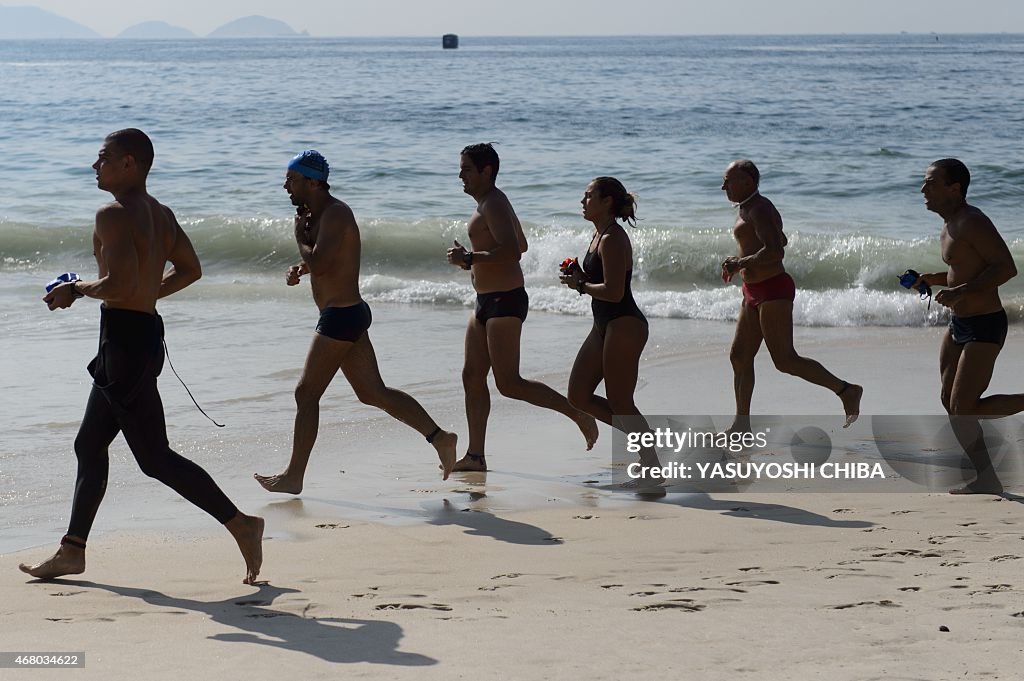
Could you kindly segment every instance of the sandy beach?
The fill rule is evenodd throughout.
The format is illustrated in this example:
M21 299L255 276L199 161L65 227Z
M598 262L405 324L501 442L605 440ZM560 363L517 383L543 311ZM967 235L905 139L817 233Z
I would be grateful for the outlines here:
M496 397L491 430L492 473L459 475L444 483L434 476L423 449L399 424L379 419L345 431L346 449L365 447L381 457L340 459L330 451L331 427L314 454L310 488L298 499L261 496L240 476L225 487L248 490L239 505L268 519L261 587L242 586L242 564L228 535L182 503L180 524L95 534L85 575L49 583L28 580L16 564L44 557L50 545L0 556L0 637L5 651L86 652L85 669L4 671L4 678L279 678L285 671L308 678L638 679L665 672L703 679L1015 679L1024 656L1021 569L1024 553L1024 525L1018 496L953 498L945 494L675 494L651 499L607 491L589 481L608 479L610 434L588 455L562 418ZM936 350L941 329L796 329L797 349L865 385L864 413L938 413ZM729 324L659 321L655 326L636 401L648 412L729 413L732 398L727 355ZM761 413L824 413L836 405L822 391L776 372L762 353L754 408ZM1005 391L1024 383L1024 376L1012 359L1021 340L1013 328L992 388ZM689 329L699 329L702 342L677 343ZM563 387L567 374L549 373L544 378ZM153 485L153 496L171 496Z

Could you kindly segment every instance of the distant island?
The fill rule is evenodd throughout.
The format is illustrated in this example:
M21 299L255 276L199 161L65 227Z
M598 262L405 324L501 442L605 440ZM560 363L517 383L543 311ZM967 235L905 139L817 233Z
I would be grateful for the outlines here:
M101 38L100 34L85 26L68 19L36 7L26 6L0 6L0 39L72 39Z
M188 39L197 37L194 33L182 27L174 26L162 21L148 21L137 24L126 29L116 36L117 38L132 39Z
M238 19L221 26L210 33L207 37L214 38L267 38L298 37L309 36L306 32L300 33L295 31L284 22L274 19L254 15Z
M0 6L0 39L92 39L104 37L92 29L66 18L37 7L27 6ZM297 32L284 22L276 19L253 15L234 20L215 29L206 37L213 38L289 38L308 37L308 31ZM187 29L171 25L162 21L147 21L127 28L115 37L126 39L189 39L198 37Z

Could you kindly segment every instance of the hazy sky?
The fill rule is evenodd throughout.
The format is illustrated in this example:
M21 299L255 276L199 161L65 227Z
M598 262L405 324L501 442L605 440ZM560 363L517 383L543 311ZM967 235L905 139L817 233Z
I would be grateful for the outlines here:
M135 0L4 0L3 5L34 5L75 20L109 37L144 20L162 20L203 35L227 21L255 13L284 21L297 30L307 30L313 35L360 36L434 36L448 31L468 35L563 35L799 33L994 32L1024 32L1024 2L1017 0L506 0L502 2L479 0Z

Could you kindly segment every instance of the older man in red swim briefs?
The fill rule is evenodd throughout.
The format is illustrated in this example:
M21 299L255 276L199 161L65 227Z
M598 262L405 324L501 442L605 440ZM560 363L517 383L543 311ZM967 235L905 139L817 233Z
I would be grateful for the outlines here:
M741 273L743 296L730 356L734 372L736 415L732 430L749 430L750 405L754 386L754 359L764 341L778 370L829 389L840 398L847 417L846 426L857 420L863 388L836 377L815 360L800 356L794 349L792 312L796 289L794 281L783 266L784 250L787 243L780 214L771 201L758 192L760 174L753 161L741 159L731 162L724 174L722 188L728 199L737 205L738 215L733 230L740 255L728 257L722 264L722 281L729 282L736 273Z

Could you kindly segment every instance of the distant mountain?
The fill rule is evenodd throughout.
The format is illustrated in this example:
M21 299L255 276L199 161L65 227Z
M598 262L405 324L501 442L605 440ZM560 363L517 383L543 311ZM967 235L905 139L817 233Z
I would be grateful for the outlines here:
M209 38L263 38L300 37L308 34L304 32L298 33L285 23L275 19L255 15L238 19L219 27L209 34Z
M149 21L137 24L126 29L116 36L117 38L134 39L183 39L196 38L197 36L187 29L171 25L162 21Z
M98 33L87 27L65 18L35 7L23 6L0 6L0 39L66 39L97 38L101 37Z

